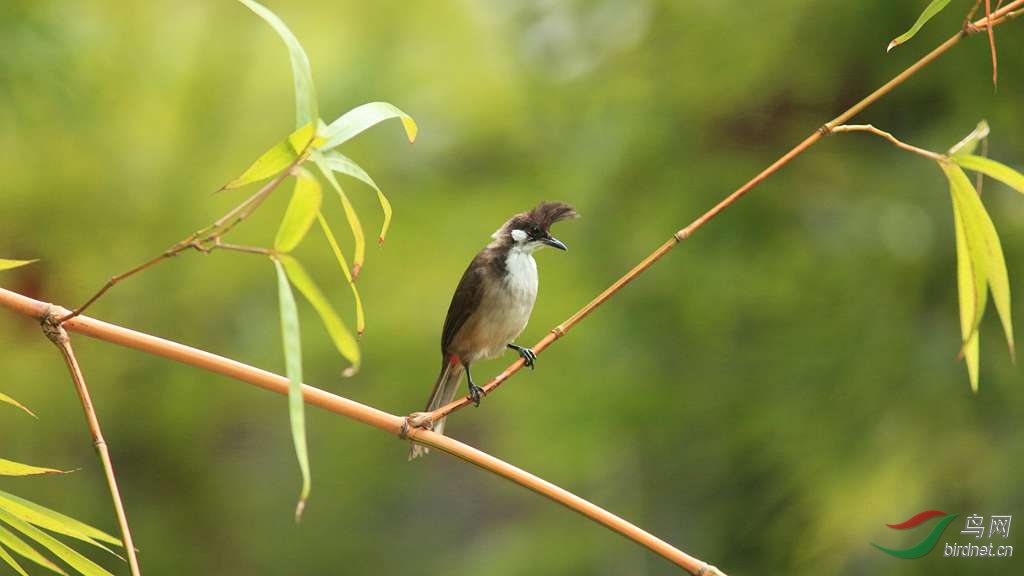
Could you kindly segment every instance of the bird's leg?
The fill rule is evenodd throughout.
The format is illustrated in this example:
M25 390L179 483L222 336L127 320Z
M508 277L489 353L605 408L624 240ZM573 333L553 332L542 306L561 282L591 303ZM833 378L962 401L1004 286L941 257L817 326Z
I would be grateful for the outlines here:
M536 353L531 349L510 343L506 347L517 351L524 361L524 365L528 367L532 370L534 367L534 363L536 359Z
M481 399L484 393L483 389L475 384L473 381L470 370L470 366L467 362L464 366L466 373L469 391L469 395L475 406L479 407Z

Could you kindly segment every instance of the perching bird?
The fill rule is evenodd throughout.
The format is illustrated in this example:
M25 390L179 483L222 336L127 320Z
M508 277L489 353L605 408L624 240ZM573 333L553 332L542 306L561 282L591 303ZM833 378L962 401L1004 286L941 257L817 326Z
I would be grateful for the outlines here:
M443 328L441 342L442 366L426 409L429 413L452 401L457 391L462 374L466 373L470 395L475 404L479 405L482 389L475 384L470 372L471 363L499 356L507 348L516 350L531 369L536 357L531 349L516 345L514 341L527 325L538 292L538 277L533 252L545 246L566 250L565 244L551 236L549 229L555 222L579 216L567 203L541 203L533 210L514 215L493 234L493 240L473 259L463 275L452 299ZM410 460L428 452L427 448L414 443L410 452ZM441 417L431 428L438 433L443 433L444 421Z

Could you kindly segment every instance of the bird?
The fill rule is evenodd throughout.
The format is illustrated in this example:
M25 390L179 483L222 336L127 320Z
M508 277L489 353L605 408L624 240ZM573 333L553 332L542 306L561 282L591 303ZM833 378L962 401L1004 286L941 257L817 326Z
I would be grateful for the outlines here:
M546 246L566 251L566 245L551 235L550 228L555 222L580 217L571 205L560 202L543 202L531 210L513 215L492 236L492 241L475 256L463 274L451 300L441 335L442 365L423 416L451 402L456 394L462 377L465 372L470 398L479 407L482 390L473 380L470 367L473 363L499 356L507 349L515 350L523 359L526 366L533 369L537 355L529 348L518 345L513 342L527 326L538 292L538 272L533 253ZM427 453L429 448L413 443L409 457L410 461ZM445 418L432 422L432 430L443 435Z

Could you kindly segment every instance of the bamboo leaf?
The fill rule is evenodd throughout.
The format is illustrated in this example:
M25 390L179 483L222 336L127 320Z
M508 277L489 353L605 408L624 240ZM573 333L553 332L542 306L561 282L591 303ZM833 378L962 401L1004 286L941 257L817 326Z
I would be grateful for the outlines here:
M36 419L37 417L33 412L23 405L6 394L0 393L0 402L8 404L20 409Z
M357 337L361 337L365 330L365 320L363 307L360 295L352 277L346 260L338 244L332 231L323 215L318 213L317 216L320 226L329 244L344 275L346 280L352 291L354 297L356 310Z
M371 127L383 121L394 118L400 118L410 143L414 142L418 132L418 128L415 122L410 116L391 104L384 102L372 102L357 107L344 114L328 125L322 136L326 139L322 149L331 149L343 143Z
M24 476L50 474L63 474L67 472L50 468L33 466L12 461L6 459L0 458L0 476Z
M26 260L18 260L4 259L0 258L0 271L11 269L27 265L38 261L38 259Z
M85 576L112 576L112 574L65 544L0 507L0 520L47 549L74 569Z
M322 194L319 182L310 174L303 170L296 175L296 183L291 200L287 208L277 233L274 245L276 251L284 253L291 251L299 245L306 235L320 209L322 201Z
M300 520L309 496L311 483L304 413L304 404L302 390L302 365L301 342L298 313L295 301L286 272L280 261L274 259L274 263L277 274L282 335L286 366L286 373L289 379L289 414L292 435L302 479L302 486L295 512L296 521Z
M336 150L330 150L323 154L326 163L331 170L359 180L371 186L376 192L383 214L383 222L378 242L382 246L390 226L393 210L390 202L367 172L351 159Z
M979 382L979 343L978 332L975 321L977 314L977 287L971 261L966 235L958 202L954 198L953 205L957 260L957 278L962 341L961 352L967 367L970 385L973 392L977 393Z
M990 128L988 124L985 120L981 120L973 131L948 150L949 155L960 154L973 154L980 142L989 136Z
M57 533L87 542L110 551L108 547L102 546L99 542L104 542L118 546L122 545L120 540L104 532L68 516L6 492L0 491L0 508L5 509L19 518L35 525Z
M920 15L913 25L904 33L892 40L887 48L887 52L892 50L895 47L907 41L917 34L926 23L945 8L949 4L950 0L932 0Z
M314 151L313 158L321 172L338 194L344 210L348 223L353 235L354 246L353 265L351 272L353 280L357 278L365 258L365 235L359 218L349 199L338 183L333 172L327 165L322 154Z
M252 0L239 0L251 10L262 18L277 32L288 48L293 76L296 100L296 127L302 127L318 119L317 100L313 82L311 68L307 55L296 37L279 17L267 8Z
M29 576L20 565L7 551L1 544L0 547L0 560L2 560L18 573L23 576Z
M965 225L964 229L970 246L972 233L978 236L973 242L980 245L983 261L986 284L992 295L993 302L1001 321L1011 357L1015 357L1015 348L1012 323L1010 287L1005 259L997 231L979 196L975 191L968 178L961 168L952 165L945 169L950 180L951 187L955 187L961 215Z
M0 543L26 559L35 563L55 573L66 576L66 572L17 536L2 526L0 526Z
M306 149L317 146L322 139L315 136L314 131L314 124L310 122L295 131L272 147L264 153L238 177L222 187L219 191L234 189L255 182L267 179L276 175L286 168Z
M360 362L360 351L356 340L344 324L328 300L323 294L313 280L297 260L286 255L282 255L280 259L291 282L310 303L317 312L338 352L353 365L346 373L351 374L358 370Z
M1011 187L1024 194L1024 174L1017 171L997 161L985 157L969 154L955 154L949 158L963 168L982 173Z
M971 325L976 329L983 315L987 297L988 275L987 264L989 260L985 237L983 220L986 215L982 206L979 214L980 201L972 185L963 170L953 164L945 163L940 165L948 178L954 209L954 213L963 227L963 232L968 258L967 262L970 267L973 280L974 312ZM968 342L965 336L964 343Z

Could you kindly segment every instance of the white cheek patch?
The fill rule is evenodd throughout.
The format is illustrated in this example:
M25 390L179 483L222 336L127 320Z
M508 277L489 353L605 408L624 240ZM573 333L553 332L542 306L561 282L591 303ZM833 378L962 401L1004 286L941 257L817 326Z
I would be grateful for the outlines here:
M511 231L511 236L515 242L523 242L528 236L526 232L519 229L515 229Z

